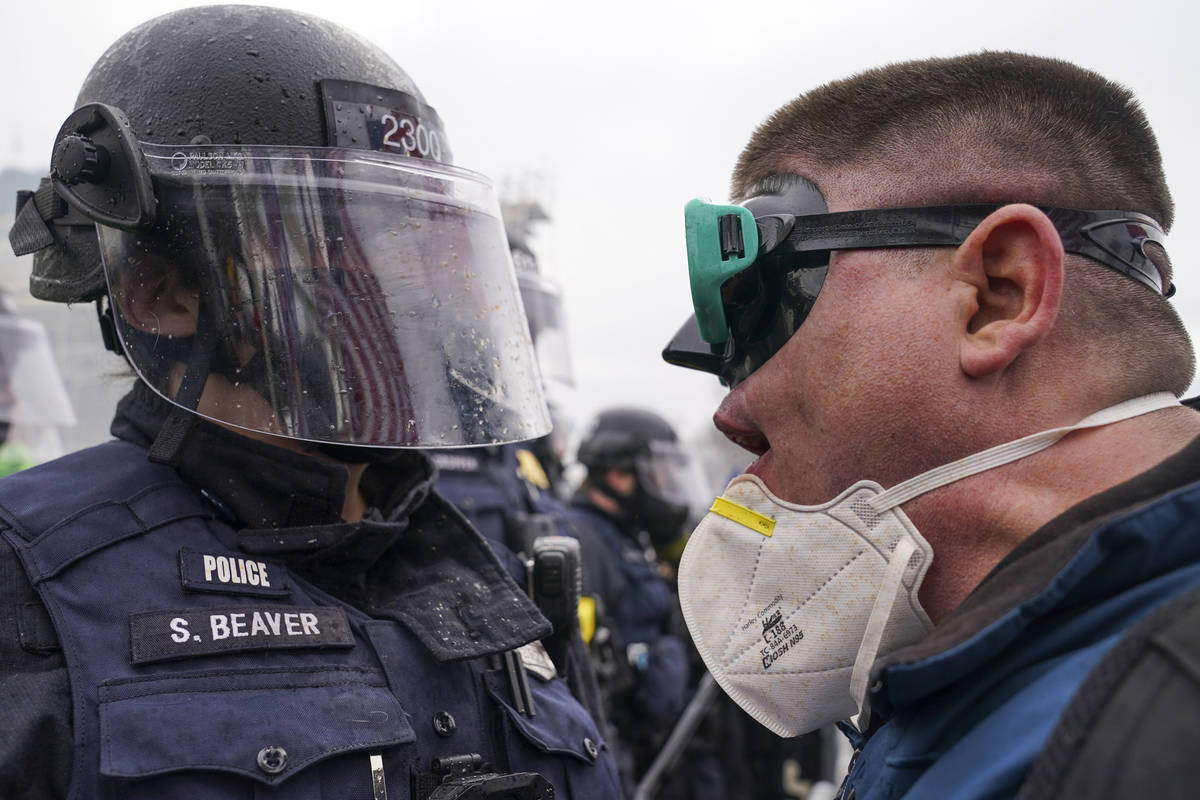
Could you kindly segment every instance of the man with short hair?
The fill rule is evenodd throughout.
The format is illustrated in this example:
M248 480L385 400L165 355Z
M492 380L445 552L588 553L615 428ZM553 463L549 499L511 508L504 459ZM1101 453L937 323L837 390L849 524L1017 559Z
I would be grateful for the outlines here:
M713 419L725 436L760 456L725 492L692 537L679 574L684 616L711 673L754 718L785 736L840 719L857 751L842 797L1152 796L1184 796L1199 770L1174 743L1196 728L1200 686L1185 668L1199 582L1200 417L1176 401L1192 381L1195 356L1172 305L1172 272L1162 243L1173 212L1154 135L1131 92L1093 73L1061 61L1009 53L981 54L884 66L810 91L776 112L756 131L737 163L731 191L741 206L688 205L689 266L696 314L663 353L669 362L717 373L731 389Z

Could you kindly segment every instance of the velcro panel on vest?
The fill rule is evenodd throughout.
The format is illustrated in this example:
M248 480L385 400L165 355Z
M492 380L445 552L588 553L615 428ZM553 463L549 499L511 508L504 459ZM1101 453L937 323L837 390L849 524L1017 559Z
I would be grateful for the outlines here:
M287 597L291 592L284 570L275 564L233 555L208 553L185 547L179 551L179 562L181 585L186 591L279 598Z
M26 652L44 654L61 650L61 644L48 613L40 603L21 603L16 606L16 620L21 646Z
M26 561L30 580L35 584L54 576L77 560L114 543L143 534L169 523L191 518L212 516L194 489L182 484L152 486L126 502L110 501L83 510L40 535L28 546L30 558Z

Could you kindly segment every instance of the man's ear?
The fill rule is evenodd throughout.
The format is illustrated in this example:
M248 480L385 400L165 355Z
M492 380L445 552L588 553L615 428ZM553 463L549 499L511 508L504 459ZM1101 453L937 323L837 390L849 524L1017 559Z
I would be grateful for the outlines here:
M112 299L122 317L131 325L147 333L175 337L193 336L197 326L199 303L197 291L183 285L178 269L172 265L144 263L133 268L123 276L122 282L112 293Z
M1015 204L1002 207L985 218L956 251L953 260L956 277L973 288L963 305L961 316L960 365L964 373L973 378L982 378L1002 371L1027 349L1041 341L1053 328L1059 312L1064 275L1064 252L1061 239L1052 222L1043 212L1031 205Z

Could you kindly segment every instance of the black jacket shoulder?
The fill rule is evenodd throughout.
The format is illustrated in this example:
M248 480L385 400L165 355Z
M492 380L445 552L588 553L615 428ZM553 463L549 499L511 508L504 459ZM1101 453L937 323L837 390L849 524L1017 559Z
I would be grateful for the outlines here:
M1131 629L1090 673L1064 713L1022 787L1020 800L1073 797L1101 800L1151 797L1161 800L1195 798L1200 784L1200 758L1196 757L1195 746L1200 737L1200 588L1195 588L1164 604Z

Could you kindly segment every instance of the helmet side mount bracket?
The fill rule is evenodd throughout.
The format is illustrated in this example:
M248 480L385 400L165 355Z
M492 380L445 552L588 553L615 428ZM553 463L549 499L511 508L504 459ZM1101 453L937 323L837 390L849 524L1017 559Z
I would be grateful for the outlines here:
M151 225L155 219L156 202L149 170L134 133L125 115L120 109L101 103L89 103L75 110L62 125L56 138L51 161L51 180L55 190L70 206L97 223L124 230L131 230Z

